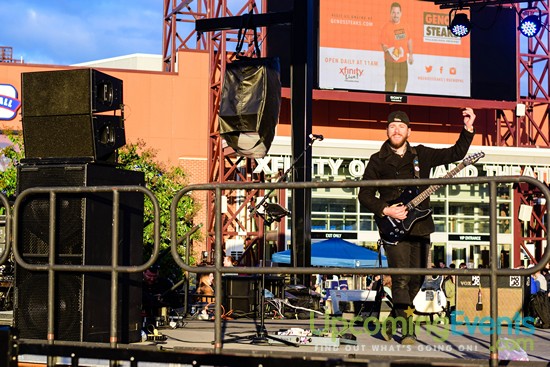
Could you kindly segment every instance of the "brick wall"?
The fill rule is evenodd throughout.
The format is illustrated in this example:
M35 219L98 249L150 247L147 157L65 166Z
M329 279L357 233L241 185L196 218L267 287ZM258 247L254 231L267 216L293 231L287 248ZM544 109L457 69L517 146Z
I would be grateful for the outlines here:
M208 163L206 158L193 158L179 157L179 163L188 176L189 184L201 184L208 183ZM200 252L206 250L206 236L205 232L207 220L207 205L206 197L207 191L198 191L192 194L193 196L200 206L200 209L195 217L194 221L194 225L203 224L201 231L202 233L203 241L193 241L192 252L196 259L200 260Z

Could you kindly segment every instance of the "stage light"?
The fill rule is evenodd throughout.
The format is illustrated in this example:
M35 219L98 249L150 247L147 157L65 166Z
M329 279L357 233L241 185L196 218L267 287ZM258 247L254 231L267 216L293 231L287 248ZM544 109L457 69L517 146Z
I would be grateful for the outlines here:
M454 36L459 37L463 37L467 36L470 32L471 28L471 24L468 18L468 15L464 13L456 13L456 9L452 9L449 14L449 20L454 10L455 14L452 20L449 24L449 29Z
M541 28L541 20L540 9L536 8L529 7L520 11L519 15L520 19L520 23L518 28L523 35L527 37L533 37L537 35ZM523 16L524 13L530 15Z

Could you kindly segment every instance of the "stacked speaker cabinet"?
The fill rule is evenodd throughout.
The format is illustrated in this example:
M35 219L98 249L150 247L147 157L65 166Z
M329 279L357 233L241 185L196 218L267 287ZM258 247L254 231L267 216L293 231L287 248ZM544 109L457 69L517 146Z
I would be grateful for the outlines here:
M55 223L56 263L75 265L111 265L112 251L113 216L112 211L113 197L111 192L86 194L57 193L55 205L56 219ZM55 340L109 342L111 306L111 273L95 273L55 272ZM90 163L74 163L70 164L25 164L20 166L18 172L18 193L33 187L144 185L143 173L117 169L113 166ZM48 271L29 271L16 264L14 321L21 338L46 339L48 320ZM28 196L22 204L18 224L18 248L25 261L32 264L47 264L49 253L50 202L49 194ZM143 221L143 195L139 193L120 192L120 212L118 255L120 265L142 265ZM140 341L141 319L141 273L120 273L118 300L118 336L121 343Z
M22 122L26 159L82 158L92 161L115 161L116 150L125 144L122 81L93 69L76 69L70 70L22 73Z
M93 69L72 69L68 70L22 73L22 121L25 157L18 169L18 195L29 188L67 186L75 187L144 185L143 173L123 170L115 167L117 149L125 145L122 81ZM29 195L20 204L17 220L18 250L27 264L49 264L53 258L55 264L74 265L112 265L112 233L118 230L118 265L134 266L142 264L143 228L143 209L144 199L141 193L120 192L119 225L115 229L113 214L113 192L57 193L54 201L50 200L49 194ZM70 341L110 342L111 298L111 273L89 272L85 273L56 271L54 275L54 340ZM29 270L16 263L14 323L23 339L48 339L48 272ZM135 342L141 339L141 273L119 273L119 292L115 301L117 306L117 336L119 342ZM54 226L55 252L50 256L50 226ZM51 222L51 212L56 214Z

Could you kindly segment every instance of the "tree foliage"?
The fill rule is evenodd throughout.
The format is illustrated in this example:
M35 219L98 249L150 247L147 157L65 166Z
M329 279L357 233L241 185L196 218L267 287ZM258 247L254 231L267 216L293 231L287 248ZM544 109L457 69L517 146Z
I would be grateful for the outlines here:
M177 279L181 278L181 272L173 260L170 251L170 206L175 194L187 185L187 176L181 167L169 167L157 161L155 151L147 146L143 140L138 140L138 143L128 144L119 150L118 168L144 172L146 187L153 192L160 206L160 223L161 257L159 261L163 275ZM0 149L1 164L0 175L0 186L3 194L7 196L9 200L14 201L17 189L17 166L24 156L24 148L22 135L13 132L3 131L13 144ZM192 228L194 217L199 208L191 196L185 195L179 202L177 209L178 228L178 239L185 238L185 234ZM150 258L154 243L153 208L151 201L146 198L144 210L144 261ZM184 256L186 243L182 243L178 248L179 255ZM192 239L198 239L198 235L194 235ZM191 264L195 260L191 258Z
M0 169L0 184L1 192L10 200L14 200L17 188L17 166L24 156L23 142L22 135L18 134L15 132L7 130L2 132L13 143L1 149L0 150L0 158L2 162L2 169Z
M119 150L119 164L121 168L144 172L147 188L153 192L159 204L161 213L160 221L161 255L159 262L161 266L161 271L165 273L172 273L164 275L173 275L177 270L170 254L170 207L175 194L188 184L187 176L181 167L167 167L156 160L156 152L150 148L148 148L143 140L138 140L138 143L128 144ZM188 195L184 195L179 202L177 209L178 226L177 227L178 239L184 238L186 233L193 227L193 219L200 206ZM153 214L152 202L145 200L145 219L144 242L146 246L144 253L146 259L150 256L154 239ZM178 252L183 257L185 252L184 242L182 246L178 246ZM180 278L178 273L175 278ZM191 238L197 239L197 235Z

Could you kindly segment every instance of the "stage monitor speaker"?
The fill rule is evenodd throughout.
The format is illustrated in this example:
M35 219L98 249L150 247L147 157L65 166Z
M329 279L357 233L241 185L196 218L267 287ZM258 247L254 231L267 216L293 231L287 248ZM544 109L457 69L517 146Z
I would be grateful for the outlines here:
M55 242L56 246L55 260L57 264L84 265L111 265L113 221L112 216L112 193L76 194L56 194ZM71 341L109 342L111 311L111 273L95 273L55 272L54 324L56 340ZM84 164L35 165L23 163L18 169L18 193L33 187L144 185L143 173L116 169L110 165ZM14 323L20 334L20 338L37 339L47 339L48 311L48 272L30 271L16 264L15 275L15 290ZM50 203L48 194L30 196L21 203L18 224L18 248L26 262L34 264L47 264L49 255L49 231ZM138 265L142 263L143 229L143 209L144 199L141 193L120 192L119 265ZM139 341L141 337L141 273L121 273L119 277L118 312L118 342L126 343Z
M456 320L460 323L466 323L470 324L483 322L483 318L488 322L490 314L490 289L489 284L490 280L488 276L458 276L455 283L456 287L456 307L457 315ZM501 318L502 324L507 324L507 319L514 320L514 317L523 317L525 297L529 296L529 292L526 288L525 277L521 276L500 276L497 281L498 289L498 317ZM481 300L480 297L480 289L481 291Z
M84 158L88 161L106 161L110 159L115 151L126 144L123 121L121 116L93 115L67 115L61 116L26 117L22 120L25 151L26 159Z
M28 117L37 116L84 115L101 112L117 110L122 108L123 100L123 84L121 80L93 69L81 69L22 73L22 114L23 120Z
M237 317L242 316L255 316L256 308L258 301L258 290L260 277L254 276L239 276L227 275L222 277L222 289L223 291L222 304L226 309L226 311L233 310L233 316Z

